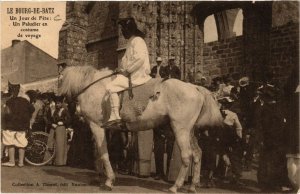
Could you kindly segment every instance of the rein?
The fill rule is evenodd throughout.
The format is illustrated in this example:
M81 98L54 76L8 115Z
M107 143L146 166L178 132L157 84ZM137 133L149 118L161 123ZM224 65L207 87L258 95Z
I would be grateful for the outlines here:
M74 96L73 95L73 99L75 99L84 92L90 87L96 83L106 78L110 77L119 73L120 72L115 72L113 73L98 79L88 85L82 89L79 93Z

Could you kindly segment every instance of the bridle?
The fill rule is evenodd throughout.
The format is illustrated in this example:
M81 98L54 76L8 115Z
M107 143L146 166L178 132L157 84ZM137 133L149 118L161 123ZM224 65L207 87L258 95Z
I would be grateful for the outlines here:
M75 95L73 96L71 97L76 100L79 95L80 95L93 85L102 80L110 77L115 75L119 73L120 72L115 72L113 73L108 75L100 78L89 84L85 87L79 92Z

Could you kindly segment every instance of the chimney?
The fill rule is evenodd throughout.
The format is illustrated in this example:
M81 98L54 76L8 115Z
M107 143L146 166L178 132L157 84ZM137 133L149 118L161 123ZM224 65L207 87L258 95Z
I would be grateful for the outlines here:
M21 42L21 41L17 39L13 39L15 40L12 40L12 46L14 46L20 42Z

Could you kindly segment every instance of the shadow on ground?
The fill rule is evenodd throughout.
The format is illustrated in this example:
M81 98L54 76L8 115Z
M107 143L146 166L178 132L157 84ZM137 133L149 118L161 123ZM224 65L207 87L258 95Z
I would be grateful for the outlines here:
M257 182L252 180L245 179L241 179L240 181L242 184L225 183L218 183L217 186L218 188L232 191L236 192L245 193L256 193L258 192L257 187Z
M95 187L101 186L105 183L106 177L104 176L100 176L95 172L75 172L73 173L63 172L60 170L50 169L46 169L43 171L50 175L57 176L59 176L63 178L71 181L78 182L89 185L90 186L97 186ZM162 192L165 192L170 186L170 184L161 182L154 181L148 179L141 179L134 177L119 177L119 175L116 179L115 185L118 186L135 186L147 189L154 190Z

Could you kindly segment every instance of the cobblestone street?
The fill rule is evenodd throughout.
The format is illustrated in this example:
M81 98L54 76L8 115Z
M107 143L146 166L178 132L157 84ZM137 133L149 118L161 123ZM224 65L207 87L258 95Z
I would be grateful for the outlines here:
M80 169L67 167L44 166L40 167L26 166L22 168L16 167L2 167L1 192L4 193L15 193L19 192L26 193L51 193L110 193L101 189L99 185L104 183L104 177L99 178L99 177L95 171L84 169ZM152 178L141 179L131 176L117 175L116 183L112 192L115 193L166 193L167 189L172 185L163 181L156 181ZM223 183L215 188L210 189L202 188L197 188L198 193L252 193L259 192L259 190L256 186L255 175L255 171L243 172L242 182L248 186L235 186ZM184 186L180 191L180 193L186 193L188 187Z

